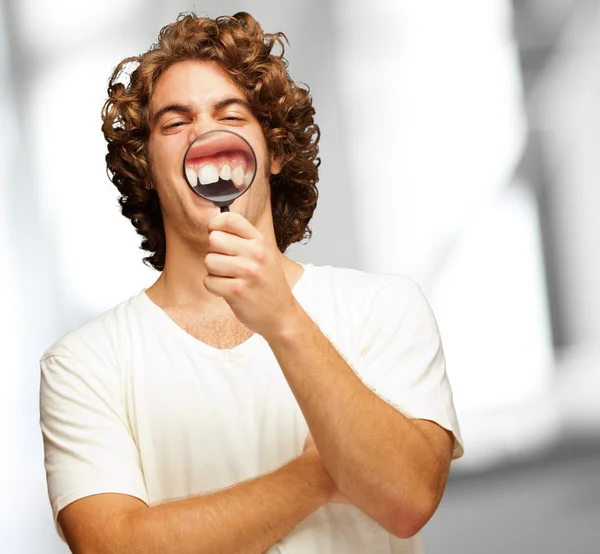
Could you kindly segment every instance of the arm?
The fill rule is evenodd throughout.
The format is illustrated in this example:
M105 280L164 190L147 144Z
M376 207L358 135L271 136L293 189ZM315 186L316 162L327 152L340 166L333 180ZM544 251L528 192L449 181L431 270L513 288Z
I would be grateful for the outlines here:
M264 337L269 344L302 411L328 471L342 494L391 533L399 537L413 536L435 512L445 484L451 457L462 455L462 444L446 430L458 431L437 324L419 288L407 278L397 278L380 287L370 300L360 339L361 355L354 362L357 372L349 366L302 308L290 290L281 254L268 239L238 213L219 214L209 222L209 252L205 259L208 272L203 282L208 291L225 299L240 322Z
M240 554L261 553L290 532L296 525L331 498L336 489L317 453L313 450L297 457L273 472L238 484L218 492L150 507L137 498L120 494L101 494L84 498L69 505L59 513L59 521L73 554L111 554L115 553L140 554Z
M411 537L424 525L434 512L441 498L445 484L452 452L451 435L436 424L428 421L409 419L367 388L309 317L305 314L293 319L293 324L277 338L270 338L269 343L302 410L324 463L342 494L391 533L400 537Z
M272 472L217 492L149 507L143 472L139 462L139 452L131 434L125 409L120 399L118 374L109 362L97 368L65 355L50 355L41 360L40 410L49 495L59 528L75 554L193 554L258 553L267 549L328 500L334 500L336 488L315 449L305 453Z

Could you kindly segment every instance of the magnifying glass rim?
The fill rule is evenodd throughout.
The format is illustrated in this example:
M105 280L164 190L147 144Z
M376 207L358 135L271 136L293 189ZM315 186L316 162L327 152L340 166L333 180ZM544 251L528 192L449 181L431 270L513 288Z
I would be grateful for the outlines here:
M228 206L247 192L255 180L258 170L258 164L255 152L248 140L241 135L233 131L226 129L212 129L201 134L194 138L187 148L184 155L182 169L185 182L195 195L201 198L209 201L221 208L222 203L217 200L214 200L201 194L189 183L186 172L186 161L190 148L202 137L215 133L229 133L239 138L245 142L249 149L253 159L254 165L254 170L252 178L250 182L244 190L237 196L229 201L226 205Z

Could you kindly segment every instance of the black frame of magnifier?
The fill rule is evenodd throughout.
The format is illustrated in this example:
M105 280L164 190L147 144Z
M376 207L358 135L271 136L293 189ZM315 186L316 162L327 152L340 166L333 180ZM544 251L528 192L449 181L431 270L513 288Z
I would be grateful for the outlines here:
M229 211L229 206L249 190L253 183L258 172L258 161L254 150L250 143L241 135L233 131L226 129L212 129L194 138L187 148L183 157L182 168L183 176L186 183L195 195L211 202L216 206L221 208L221 212ZM219 132L229 133L239 138L244 141L248 147L253 159L255 168L252 179L243 192L231 200L223 201L214 200L206 197L198 192L189 182L185 171L187 155L192 146L202 137Z

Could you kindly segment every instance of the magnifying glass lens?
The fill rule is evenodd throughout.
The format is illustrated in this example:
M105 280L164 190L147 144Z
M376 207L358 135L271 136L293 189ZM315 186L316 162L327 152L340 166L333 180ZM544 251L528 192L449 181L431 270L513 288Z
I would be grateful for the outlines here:
M184 174L187 184L196 195L212 202L223 211L229 211L228 207L233 201L246 192L253 182L256 174L256 156L253 149L246 139L232 131L224 130L213 130L198 136L189 146L184 156L183 167Z

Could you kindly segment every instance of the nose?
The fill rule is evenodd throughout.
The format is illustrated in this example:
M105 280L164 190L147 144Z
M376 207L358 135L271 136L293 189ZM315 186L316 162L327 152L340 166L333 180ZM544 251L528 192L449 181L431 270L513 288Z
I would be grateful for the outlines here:
M217 130L215 127L207 126L194 126L194 128L190 129L188 140L188 146L195 140L199 137L211 131Z
M198 115L195 119L194 124L189 127L190 133L189 139L190 143L197 137L207 132L218 129L217 123L212 119L210 115L206 113L203 113Z

